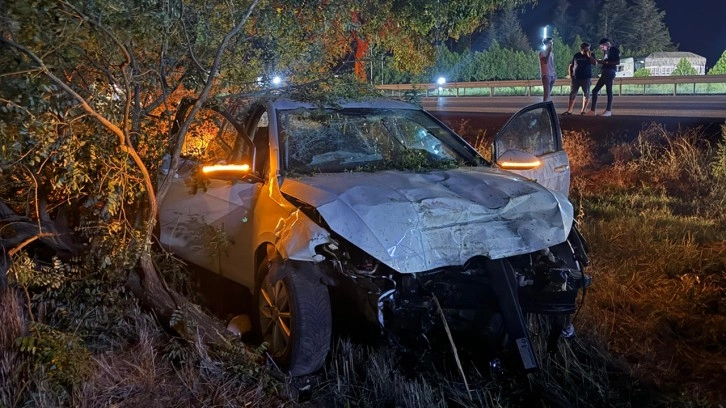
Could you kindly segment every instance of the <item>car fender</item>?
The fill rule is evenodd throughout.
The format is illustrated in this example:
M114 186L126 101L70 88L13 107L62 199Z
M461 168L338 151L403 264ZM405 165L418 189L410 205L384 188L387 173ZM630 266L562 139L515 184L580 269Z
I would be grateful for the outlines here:
M314 222L298 208L285 218L280 218L274 230L275 242L275 248L284 260L288 259L300 261L316 262L320 262L324 260L324 256L316 252L316 247L320 245L332 242L328 231Z

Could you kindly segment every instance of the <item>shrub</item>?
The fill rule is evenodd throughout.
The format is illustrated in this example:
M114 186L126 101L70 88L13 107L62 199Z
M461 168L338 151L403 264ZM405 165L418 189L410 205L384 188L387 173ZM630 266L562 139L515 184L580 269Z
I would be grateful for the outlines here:
M669 133L662 124L652 124L640 132L635 143L638 167L645 177L644 181L651 185L660 185L672 196L687 203L694 202L694 212L705 211L710 214L719 211L711 203L705 202L705 198L710 196L716 187L718 182L711 172L714 152L709 142L702 137L702 132L700 128L681 130L674 133Z
M651 76L650 72L648 69L644 68L640 68L634 72L634 77L647 77Z
M563 130L563 148L567 153L572 171L580 171L594 164L595 152L595 144L588 131L571 131Z
M51 384L56 384L66 387L72 387L80 385L83 381L89 377L92 371L92 364L89 352L79 337L73 334L62 332L40 323L31 323L28 335L18 338L16 344L19 351L24 354L32 357L29 361L31 370L43 372Z
M717 144L711 163L711 174L714 180L714 185L711 194L708 198L710 202L712 202L715 209L726 208L726 125L721 126L722 134L721 139ZM726 222L726 214L722 211L716 211L716 214L721 214L721 222Z
M714 177L719 181L726 182L726 124L721 126L722 136L720 141L718 141L716 149L711 165L711 170Z

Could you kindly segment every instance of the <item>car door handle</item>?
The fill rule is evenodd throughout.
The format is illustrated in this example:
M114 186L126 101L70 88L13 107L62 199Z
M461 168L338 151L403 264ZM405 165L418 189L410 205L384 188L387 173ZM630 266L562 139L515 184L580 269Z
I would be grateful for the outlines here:
M564 172L570 169L570 166L568 165L561 165L563 166L558 166L554 168L554 171L559 173Z

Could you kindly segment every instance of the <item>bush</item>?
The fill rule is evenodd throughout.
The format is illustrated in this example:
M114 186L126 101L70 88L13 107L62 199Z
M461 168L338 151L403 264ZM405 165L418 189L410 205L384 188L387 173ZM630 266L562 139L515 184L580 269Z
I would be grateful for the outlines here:
M585 181L574 172L575 182L585 185L579 190L585 215L581 225L591 250L593 285L582 313L583 329L604 343L609 351L629 361L632 375L663 390L678 390L679 396L662 400L663 406L710 406L723 399L722 386L717 379L725 361L718 345L726 341L726 302L723 296L726 285L725 218L726 193L726 128L718 143L711 143L700 128L669 132L662 125L652 124L642 131L633 143L620 143L607 148L614 162L587 176Z
M633 76L636 77L647 77L651 76L650 72L648 69L644 68L640 68L635 71Z
M722 212L719 206L714 207L712 203L705 200L718 188L719 182L712 171L715 154L710 142L702 137L702 132L700 128L681 130L675 133L669 133L663 125L652 124L644 130L640 132L636 141L637 166L645 177L644 181L651 185L659 185L666 189L670 196L677 198L686 203L694 202L693 210L695 214L710 215L716 215Z
M28 361L31 370L43 372L53 388L54 384L70 388L78 386L91 375L92 369L90 353L78 335L62 332L41 323L31 323L28 335L21 337L16 340L17 349L23 354L31 357Z
M563 148L567 153L573 173L574 172L580 171L595 164L594 162L595 154L595 144L588 131L571 131L563 130Z
M717 144L711 163L711 174L714 180L714 186L709 199L715 209L726 208L726 125L722 125L721 130L722 134L721 139ZM720 211L722 222L726 222L726 214L722 211Z

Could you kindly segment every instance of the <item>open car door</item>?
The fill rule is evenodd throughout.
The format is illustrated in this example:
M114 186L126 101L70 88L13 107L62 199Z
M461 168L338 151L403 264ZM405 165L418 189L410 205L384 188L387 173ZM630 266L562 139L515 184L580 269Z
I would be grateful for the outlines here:
M534 180L551 190L558 191L567 196L569 192L570 178L570 169L569 160L562 146L562 133L553 102L541 102L527 107L516 113L504 126L498 133L494 141L492 152L492 159L498 166Z

